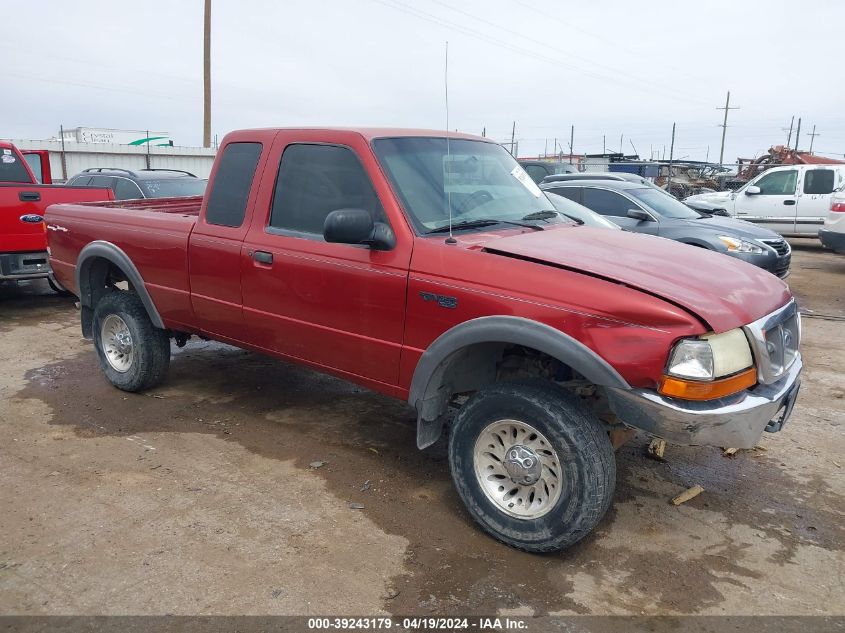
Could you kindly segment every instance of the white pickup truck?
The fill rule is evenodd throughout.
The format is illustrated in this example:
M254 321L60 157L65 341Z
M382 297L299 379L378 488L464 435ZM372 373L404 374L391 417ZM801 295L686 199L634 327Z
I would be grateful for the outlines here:
M832 193L845 183L845 164L827 164L823 165L790 165L771 168L751 180L736 191L713 192L691 196L685 200L708 202L726 210L732 217L760 224L785 236L817 237L830 209Z

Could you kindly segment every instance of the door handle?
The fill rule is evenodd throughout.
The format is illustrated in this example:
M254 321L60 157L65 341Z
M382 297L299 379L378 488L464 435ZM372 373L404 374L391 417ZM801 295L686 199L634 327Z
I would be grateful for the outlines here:
M784 205L791 206L796 204L796 201L794 200L784 200L783 203Z
M19 201L24 202L30 202L28 201L36 202L41 200L40 192L34 191L20 191L19 194Z
M268 265L273 263L273 257L272 253L261 251L255 251L253 255L255 261L259 263L266 264Z

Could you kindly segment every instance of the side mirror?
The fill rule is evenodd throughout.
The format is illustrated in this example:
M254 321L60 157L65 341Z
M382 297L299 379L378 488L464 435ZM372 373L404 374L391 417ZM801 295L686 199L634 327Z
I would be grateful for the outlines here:
M761 192L761 188L755 185L751 185L746 188L744 192L747 195L759 195Z
M395 235L392 230L387 224L380 222L374 222L369 211L362 209L348 208L333 211L328 214L324 222L323 235L326 242L360 245L366 245L375 250L391 250L395 245Z
M652 221L653 219L648 213L641 209L629 209L627 212L627 217L641 221Z

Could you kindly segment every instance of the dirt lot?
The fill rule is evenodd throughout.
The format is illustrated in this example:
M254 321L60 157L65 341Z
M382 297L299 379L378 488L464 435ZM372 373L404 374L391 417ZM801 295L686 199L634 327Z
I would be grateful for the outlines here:
M126 394L109 386L98 370L91 345L80 338L73 301L56 297L42 284L0 289L0 595L0 613L55 614L377 614L480 613L547 614L845 614L845 378L845 259L798 242L790 282L808 316L804 321L805 382L793 418L782 433L763 437L760 449L725 458L717 448L668 447L665 464L643 458L644 436L620 449L616 503L597 531L567 553L545 556L526 555L493 541L473 525L452 488L443 454L416 452L412 414L406 406L334 379L222 345L194 342L175 352L168 382L145 395ZM681 507L669 506L668 499L697 482L707 491Z

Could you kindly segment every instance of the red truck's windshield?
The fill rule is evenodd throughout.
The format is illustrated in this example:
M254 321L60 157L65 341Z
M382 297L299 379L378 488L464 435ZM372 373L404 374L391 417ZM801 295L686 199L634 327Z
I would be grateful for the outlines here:
M520 221L529 215L544 212L544 220L551 218L566 221L555 210L547 198L507 151L495 143L462 139L450 139L448 145L445 138L416 137L379 138L373 141L374 149L405 209L418 232L424 234L448 225L451 211L452 221L457 224L475 220Z
M19 155L11 149L7 148L0 148L0 183L32 183L31 177Z

